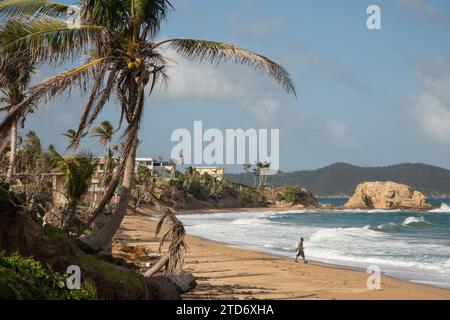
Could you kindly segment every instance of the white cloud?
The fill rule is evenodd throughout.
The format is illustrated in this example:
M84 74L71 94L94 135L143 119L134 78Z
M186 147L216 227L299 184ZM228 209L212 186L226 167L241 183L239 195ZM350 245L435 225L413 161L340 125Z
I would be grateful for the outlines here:
M419 118L419 123L423 131L434 141L444 143L450 143L450 105L444 102L440 97L431 95L427 93L423 93L417 100L417 103L415 107L415 110Z
M414 103L413 109L417 118L419 124L424 133L432 140L439 143L450 143L450 77L434 78L422 74L419 78L422 80L425 88L424 92L417 97Z
M176 99L206 99L223 100L234 99L242 95L242 89L231 81L220 69L196 65L186 64L180 64L169 69L168 73L170 81L168 87L160 89L156 96L163 98Z
M178 62L178 64L172 63L168 70L169 82L167 88L159 88L155 92L156 97L165 99L186 100L204 100L206 99L217 100L240 101L244 99L254 99L262 94L267 92L267 83L261 82L262 78L268 76L259 74L250 68L243 66L235 66L230 63L218 66L206 64L201 64L188 62L183 59L178 57L173 53L169 53L168 57L173 60ZM277 85L272 82L273 90L277 90Z
M412 99L412 110L420 129L432 141L439 143L450 144L450 56L440 56L438 57L424 57L413 59L412 64L416 71L419 80L423 87L423 91Z
M273 123L277 116L280 111L281 106L281 102L278 100L270 98L264 99L258 99L250 101L244 103L244 107L248 106L249 110L254 117L261 123L265 125L269 125Z
M282 104L282 100L291 98L284 95L283 89L270 80L268 76L244 66L237 66L230 63L219 66L186 62L183 58L178 58L172 51L168 56L179 64L172 63L167 72L170 80L167 87L163 87L155 89L155 97L164 100L171 100L184 101L189 100L208 101L226 101L230 106L239 108L239 112L244 112L248 113L262 125L273 125L278 117Z

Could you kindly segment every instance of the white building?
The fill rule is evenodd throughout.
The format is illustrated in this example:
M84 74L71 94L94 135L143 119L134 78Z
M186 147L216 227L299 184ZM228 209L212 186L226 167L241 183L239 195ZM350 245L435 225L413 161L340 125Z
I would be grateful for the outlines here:
M146 166L152 173L155 177L162 178L175 178L176 166L174 163L157 160L156 160L152 158L136 158L136 166L135 164L136 169L136 171L139 165L144 166Z

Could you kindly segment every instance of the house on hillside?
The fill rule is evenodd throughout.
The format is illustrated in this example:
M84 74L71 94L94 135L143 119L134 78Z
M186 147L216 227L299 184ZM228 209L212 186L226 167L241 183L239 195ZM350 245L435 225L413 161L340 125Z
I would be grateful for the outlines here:
M151 172L154 178L173 179L175 178L176 168L176 164L172 162L160 161L162 160L156 160L152 158L136 158L136 167L135 165L136 171L139 165L144 166L148 168Z
M199 174L200 175L208 174L209 176L213 177L218 180L221 181L224 179L225 171L226 170L222 167L193 167L193 170Z

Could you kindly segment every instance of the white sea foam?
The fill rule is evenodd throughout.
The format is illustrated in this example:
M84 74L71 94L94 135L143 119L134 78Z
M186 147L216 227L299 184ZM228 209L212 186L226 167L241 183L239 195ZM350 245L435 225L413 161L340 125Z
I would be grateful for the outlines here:
M442 203L440 207L441 208L434 209L429 211L429 212L442 213L450 213L450 206L444 203Z
M402 224L404 226L408 227L421 228L431 226L432 224L426 220L425 219L425 218L421 216L419 217L410 217L406 218Z
M338 210L333 210L333 212L340 213L390 213L403 212L403 210L399 209L390 210L384 209L336 209Z

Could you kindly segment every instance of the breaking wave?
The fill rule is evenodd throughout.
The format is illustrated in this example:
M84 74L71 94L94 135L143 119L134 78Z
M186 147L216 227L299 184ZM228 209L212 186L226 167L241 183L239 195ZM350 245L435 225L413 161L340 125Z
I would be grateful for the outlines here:
M450 213L450 206L444 203L442 203L440 207L441 208L434 209L429 211L429 212L442 213Z
M432 226L432 223L428 222L425 218L421 216L420 217L416 217L410 216L412 217L408 217L401 223L392 223L382 224L375 226L369 226L370 230L386 232L393 232L405 230L420 229L427 228Z

